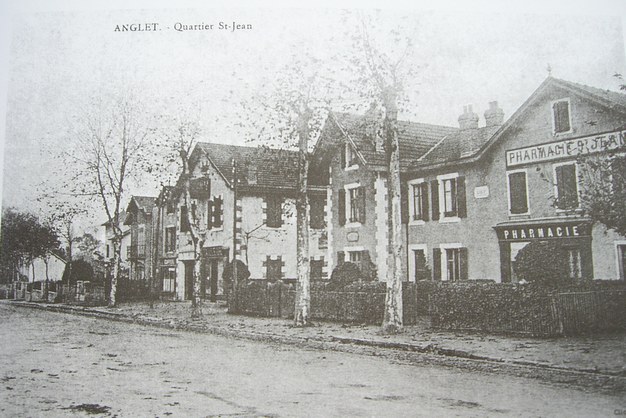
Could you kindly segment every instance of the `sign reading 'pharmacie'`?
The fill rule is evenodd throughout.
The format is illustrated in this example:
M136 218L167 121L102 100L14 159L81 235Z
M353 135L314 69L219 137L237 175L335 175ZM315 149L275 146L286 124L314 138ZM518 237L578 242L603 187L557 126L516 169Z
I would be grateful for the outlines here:
M589 154L626 148L626 131L617 131L614 132L560 141L542 144L513 150L506 151L506 161L507 167L513 167L521 165L543 162Z
M555 223L548 223L523 225L497 226L495 227L499 241L525 241L568 238L590 237L591 229L589 222L557 222Z

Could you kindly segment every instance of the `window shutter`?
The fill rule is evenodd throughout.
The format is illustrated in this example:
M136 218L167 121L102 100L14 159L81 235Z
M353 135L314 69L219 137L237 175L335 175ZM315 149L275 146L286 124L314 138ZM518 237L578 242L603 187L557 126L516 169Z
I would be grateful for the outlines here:
M553 108L554 119L555 133L566 132L570 130L569 115L569 105L567 101L561 101L554 103Z
M429 201L428 188L428 184L429 183L425 182L420 184L421 192L421 200L422 210L421 219L425 221L429 221Z
M433 248L433 264L432 268L433 272L433 280L440 281L441 279L441 249L439 248Z
M209 229L209 230L213 228L213 201L208 199L207 204L207 208L208 206L207 213L207 229Z
M511 214L522 214L528 212L526 186L526 172L517 172L509 175L510 211L511 209Z
M365 224L366 216L366 201L365 199L366 195L365 191L365 187L359 187L358 190L358 195L359 197L358 202L359 208L358 206L359 214L359 221L361 224Z
M338 251L337 254L337 267L345 262L345 252L343 251Z
M342 143L341 148L341 166L342 168L346 168L347 167L347 163L346 158L347 158L346 151L346 144L344 143Z
M409 187L407 183L401 180L400 190L401 206L401 223L405 224L409 222L409 200L408 202L409 196Z
M338 203L338 213L339 225L345 225L346 221L346 203L345 198L346 200L346 194L345 189L341 188L340 190L339 188Z
M439 201L439 188L437 179L430 182L431 186L431 191L432 191L431 195L432 209L432 220L439 220L440 216Z
M457 196L456 202L457 206L457 216L461 218L467 217L466 200L466 196L465 177L457 177L457 188L456 192Z
M217 196L214 200L213 215L213 220L212 222L213 226L220 227L222 226L222 214L223 208L222 199L218 197Z
M460 261L460 280L468 280L468 249L466 248L461 248L459 249Z
M555 167L557 190L557 199L556 206L560 209L572 209L578 207L578 195L576 173L576 169L574 164L568 164Z
M372 276L372 265L369 251L368 250L364 250L363 252L362 250L362 271L363 275L366 280L372 280L376 279Z

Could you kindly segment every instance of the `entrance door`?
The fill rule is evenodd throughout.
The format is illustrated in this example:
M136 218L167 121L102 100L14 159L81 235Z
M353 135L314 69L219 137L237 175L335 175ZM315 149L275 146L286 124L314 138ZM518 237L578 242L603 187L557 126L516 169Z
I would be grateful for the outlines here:
M194 261L183 261L184 265L185 289L185 300L193 300L193 277Z
M209 274L210 290L210 302L216 302L216 296L218 292L218 270L219 272L218 264L219 260L215 259L211 259L209 268L210 270Z

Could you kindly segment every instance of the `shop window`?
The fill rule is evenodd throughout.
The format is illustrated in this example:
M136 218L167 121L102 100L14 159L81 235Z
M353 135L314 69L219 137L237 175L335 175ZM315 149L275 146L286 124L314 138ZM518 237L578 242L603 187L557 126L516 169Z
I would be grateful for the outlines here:
M268 227L277 228L282 226L283 222L282 217L283 207L283 201L282 197L276 196L268 196L266 199L266 226Z
M176 231L175 227L167 227L165 230L165 252L174 252L176 248Z
M509 205L509 210L511 215L527 214L529 211L527 185L526 171L516 171L514 172L509 172L508 177Z
M562 133L569 132L571 129L570 113L569 104L569 100L559 100L552 104L553 119L554 133Z
M163 272L163 278L162 291L165 292L171 293L175 291L175 285L176 273L174 268L169 268Z
M321 229L325 228L324 210L325 200L323 197L317 196L312 196L309 201L310 207L310 228L315 229Z
M424 221L428 220L429 205L428 188L428 183L419 180L413 183L410 183L411 192L410 211L412 221Z
M579 204L578 193L578 185L576 165L575 163L566 163L564 164L554 165L555 181L555 205L558 210L570 210L578 208Z

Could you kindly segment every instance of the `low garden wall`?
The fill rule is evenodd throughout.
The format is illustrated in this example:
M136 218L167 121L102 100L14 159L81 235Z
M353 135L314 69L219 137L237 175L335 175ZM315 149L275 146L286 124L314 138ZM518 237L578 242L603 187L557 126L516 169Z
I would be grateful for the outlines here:
M423 281L403 284L403 312L405 325L415 324L420 317L430 315L433 328L538 336L544 337L626 329L626 287L623 282L607 281L594 281L556 289L530 285L505 284L488 281L446 282ZM311 288L311 319L374 324L381 324L383 320L385 296L385 283L377 282L355 283L338 289L330 282L313 282ZM238 312L257 316L292 318L295 304L295 287L279 281L252 280L240 284L238 295Z

